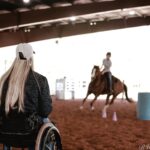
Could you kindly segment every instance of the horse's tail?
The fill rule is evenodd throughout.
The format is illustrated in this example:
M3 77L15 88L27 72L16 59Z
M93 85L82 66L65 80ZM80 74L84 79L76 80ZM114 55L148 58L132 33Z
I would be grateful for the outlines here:
M126 96L126 100L129 102L133 102L128 96L128 89L126 85L124 84L123 83L125 95Z

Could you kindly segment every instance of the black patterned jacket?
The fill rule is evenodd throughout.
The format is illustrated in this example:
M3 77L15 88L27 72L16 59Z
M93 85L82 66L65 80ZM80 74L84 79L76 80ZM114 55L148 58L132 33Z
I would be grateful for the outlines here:
M42 75L31 70L30 71L25 84L24 104L24 111L26 114L39 113L37 114L43 118L46 117L51 113L52 109L52 100L50 94L50 92L47 79L43 76ZM5 82L2 93L2 100L1 111L4 112L5 99L8 87L9 77L8 80Z

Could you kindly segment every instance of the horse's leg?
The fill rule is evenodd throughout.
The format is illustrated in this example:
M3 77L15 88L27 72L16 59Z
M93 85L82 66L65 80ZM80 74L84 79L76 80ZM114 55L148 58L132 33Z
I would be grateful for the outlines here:
M109 103L109 99L111 95L112 94L108 94L106 98L105 106L106 105L110 104Z
M118 94L113 94L113 96L109 104L110 105L111 105L115 102L114 101Z
M98 96L95 95L95 97L90 104L92 112L94 109L95 109L93 105L95 101L96 101Z
M83 109L83 106L89 95L89 93L87 93L86 97L83 99L82 104L80 107L80 109Z
M111 95L112 94L108 94L106 98L106 100L105 105L103 109L103 113L107 112L107 108L109 107L109 99Z

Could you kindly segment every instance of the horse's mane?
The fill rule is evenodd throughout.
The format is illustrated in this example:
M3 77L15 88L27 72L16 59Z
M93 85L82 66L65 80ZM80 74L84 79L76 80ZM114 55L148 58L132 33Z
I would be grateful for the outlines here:
M99 66L95 65L94 66L93 68L98 69L99 69Z
M100 79L99 76L96 76L96 78L93 78L91 82L93 83L91 84L95 84L95 82L96 82ZM92 70L92 73L94 69L96 69L98 73L99 71L100 73L100 69L99 66L95 65L94 66Z

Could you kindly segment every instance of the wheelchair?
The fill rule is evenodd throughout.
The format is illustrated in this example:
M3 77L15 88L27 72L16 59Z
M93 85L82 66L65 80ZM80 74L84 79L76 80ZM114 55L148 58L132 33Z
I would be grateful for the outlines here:
M31 146L32 146L36 147L33 149L38 150L62 150L61 138L60 135L59 131L54 124L55 123L49 122L47 123L43 123L40 127L29 134L23 133L25 134L12 134L5 132L0 131L0 143L4 144L3 145L3 150L4 150L5 145L6 146L14 148L21 148L21 150L25 150L27 148Z

